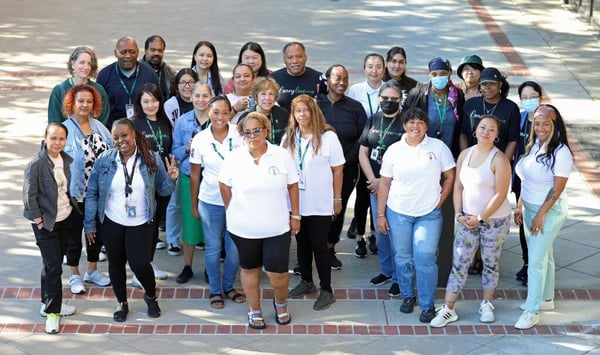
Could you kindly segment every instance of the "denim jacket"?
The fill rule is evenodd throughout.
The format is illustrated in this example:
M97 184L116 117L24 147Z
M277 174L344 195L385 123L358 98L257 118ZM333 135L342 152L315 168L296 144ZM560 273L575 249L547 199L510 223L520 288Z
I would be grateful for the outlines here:
M175 125L173 136L172 154L179 163L180 172L189 176L191 171L189 160L190 154L186 150L189 140L202 130L202 128L198 122L195 115L195 111L192 110L179 117Z
M67 127L68 131L67 139L64 151L71 156L74 162L70 165L71 179L69 186L69 193L78 201L83 200L86 184L84 170L85 172L85 160L82 142L85 136L78 121L73 118L69 118L62 123ZM113 148L113 140L111 134L105 126L99 121L95 119L89 119L90 126L92 133L96 133L100 135L109 148Z
M113 179L118 167L116 159L118 152L116 149L111 149L102 153L97 159L92 170L88 183L88 188L85 201L85 208L84 229L85 233L92 232L96 232L96 214L101 223L104 221L106 204ZM158 168L155 174L150 173L146 165L141 161L139 167L139 171L145 184L145 193L147 205L148 206L146 220L151 222L156 211L155 192L163 196L169 195L175 189L175 181L169 178L164 166L160 160L158 153L152 152Z

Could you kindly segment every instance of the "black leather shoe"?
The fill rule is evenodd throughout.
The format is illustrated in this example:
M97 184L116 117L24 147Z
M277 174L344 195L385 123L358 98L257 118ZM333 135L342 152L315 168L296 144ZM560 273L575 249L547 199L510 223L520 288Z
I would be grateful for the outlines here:
M146 294L144 294L144 300L146 303L148 307L147 313L149 317L154 318L159 318L161 314L161 310L158 304L157 299L156 297L151 298Z

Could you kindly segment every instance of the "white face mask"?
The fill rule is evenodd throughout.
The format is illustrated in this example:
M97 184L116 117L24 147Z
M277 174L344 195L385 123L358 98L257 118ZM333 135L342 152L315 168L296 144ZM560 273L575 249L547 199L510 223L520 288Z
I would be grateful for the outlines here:
M530 113L534 112L537 107L539 106L540 100L539 98L533 98L529 99L521 100L521 105L523 109Z

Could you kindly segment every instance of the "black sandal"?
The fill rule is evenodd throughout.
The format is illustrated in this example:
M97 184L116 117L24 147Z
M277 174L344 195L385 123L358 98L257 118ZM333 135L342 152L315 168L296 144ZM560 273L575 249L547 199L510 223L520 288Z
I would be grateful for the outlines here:
M229 291L224 291L225 294L227 298L232 300L233 302L238 303L244 303L246 300L245 295L241 293L234 289L233 289Z
M254 310L249 312L248 313L248 326L253 329L259 329L257 330L265 329L266 325L262 316L262 311L260 310Z
M469 267L468 272L469 275L478 275L482 273L483 267L483 263L482 259L475 259L475 260L472 266Z
M125 322L127 318L127 315L129 311L127 302L123 302L121 303L120 303L117 309L113 314L113 319L117 322Z
M225 306L224 300L221 294L211 294L209 295L210 305L211 307L217 309L223 309Z
M288 303L286 302L282 304L276 303L276 301L274 297L273 300L273 305L275 312L275 320L277 324L282 325L289 325L292 319L291 316L287 311L287 307ZM286 308L286 312L282 313L278 313L278 309L283 309L281 308ZM289 318L285 321L281 320L286 317Z

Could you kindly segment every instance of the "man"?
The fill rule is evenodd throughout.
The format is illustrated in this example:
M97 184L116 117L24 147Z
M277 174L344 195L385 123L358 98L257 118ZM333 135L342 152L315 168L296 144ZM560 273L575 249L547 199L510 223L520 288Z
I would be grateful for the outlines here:
M150 65L154 70L158 78L159 86L165 100L169 97L171 81L175 73L171 67L163 61L164 53L166 47L166 43L160 35L152 35L146 39L144 46L145 53L142 59L142 61Z
M326 73L328 92L319 94L317 102L328 123L333 126L342 146L346 162L343 171L342 196L342 210L332 223L330 230L328 241L331 257L331 269L341 269L342 263L336 258L334 246L338 243L343 226L345 210L350 196L357 182L359 170L358 156L359 146L359 140L367 120L366 114L361 103L345 95L349 82L348 72L344 66L336 64L330 67ZM360 257L366 256L366 242L362 239L357 242L355 254Z
M109 118L106 126L110 130L114 121L124 117L131 118L135 115L133 103L137 89L141 87L146 83L153 83L158 85L158 79L156 74L151 67L138 61L139 49L136 40L130 37L122 37L116 42L116 46L114 52L117 61L102 69L99 73L96 81L104 87L108 95L111 108Z
M299 42L290 42L283 47L283 59L286 67L269 74L280 86L279 94L277 100L279 105L289 111L290 111L291 102L293 98L301 94L306 94L313 97L317 94L317 87L321 73L305 65L308 58L306 54L304 45Z

